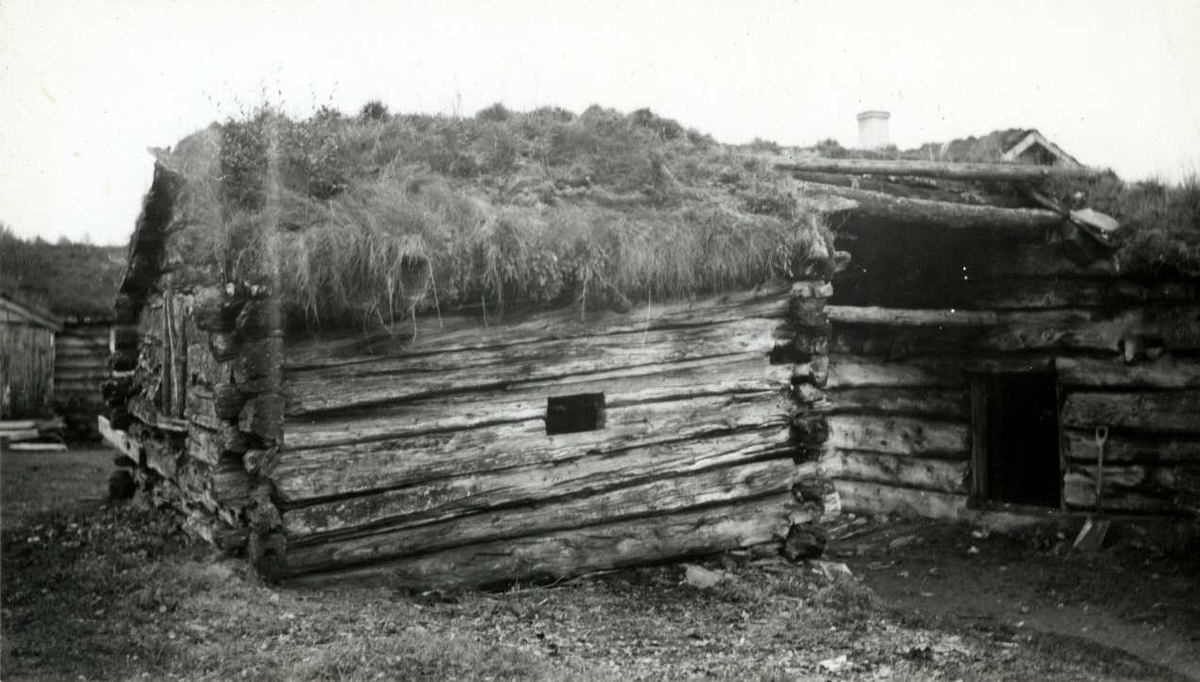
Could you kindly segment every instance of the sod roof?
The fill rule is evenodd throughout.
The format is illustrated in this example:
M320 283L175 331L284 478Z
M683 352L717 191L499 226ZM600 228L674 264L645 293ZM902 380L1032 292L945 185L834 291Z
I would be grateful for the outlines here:
M365 321L387 322L428 309L473 306L495 309L518 304L612 306L751 287L772 279L804 277L832 254L832 239L818 216L800 208L790 178L695 131L645 110L625 114L594 106L578 115L553 107L517 113L496 105L467 118L388 114L378 106L353 119L325 109L306 121L295 121L266 110L244 120L213 125L156 154L160 162L186 179L169 230L192 265L208 265L227 280L276 281L292 320L318 326Z

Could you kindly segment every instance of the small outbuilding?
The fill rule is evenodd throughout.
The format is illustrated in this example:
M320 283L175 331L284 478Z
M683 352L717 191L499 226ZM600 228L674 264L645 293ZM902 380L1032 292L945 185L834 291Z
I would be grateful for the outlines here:
M54 402L55 336L62 328L61 320L47 309L13 292L0 291L0 418L46 416Z

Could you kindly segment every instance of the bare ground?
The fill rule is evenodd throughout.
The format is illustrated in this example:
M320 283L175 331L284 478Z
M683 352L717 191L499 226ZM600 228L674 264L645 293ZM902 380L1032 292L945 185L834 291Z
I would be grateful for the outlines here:
M671 679L693 677L733 679L1184 679L1180 669L1072 634L1067 636L1007 621L997 612L967 615L965 601L924 596L925 586L910 594L915 567L957 547L959 529L931 525L903 547L877 551L839 543L857 577L848 579L821 565L727 556L704 563L723 580L706 589L687 582L682 565L614 572L544 586L516 586L500 592L410 593L381 588L285 589L263 583L239 561L218 557L183 534L173 516L135 504L72 507L60 512L36 512L3 531L0 671L4 678L364 679ZM21 497L43 498L38 488L58 465L74 469L70 458L40 461L18 487L8 484L17 464L8 453L2 465L6 506L37 507ZM1063 560L1023 538L1007 552L1026 552L1051 569ZM998 579L992 586L1002 601L1021 604L1030 587ZM891 534L884 547L899 537L903 524L859 525L853 530ZM1177 635L1192 622L1174 611L1161 625ZM947 592L968 591L976 578L966 571L961 583L939 580ZM881 577L902 571L900 555L909 575L890 584ZM939 571L967 570L953 561L941 561ZM948 604L945 612L923 607L935 601ZM865 532L845 541L865 544Z

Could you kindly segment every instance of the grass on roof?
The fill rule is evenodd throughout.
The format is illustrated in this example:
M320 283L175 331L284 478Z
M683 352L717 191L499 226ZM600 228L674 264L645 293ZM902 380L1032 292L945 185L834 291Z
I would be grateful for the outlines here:
M832 247L831 236L817 217L799 212L789 180L760 162L740 156L704 135L644 109L628 114L593 106L579 115L554 107L516 113L496 104L469 118L390 114L378 104L351 118L325 108L308 120L294 121L265 109L243 120L218 123L185 139L159 159L189 180L174 217L191 256L214 265L226 279L271 280L276 272L290 318L316 326L367 320L388 322L435 307L481 306L493 312L517 304L620 306L648 298L659 300L756 285L778 277L795 278Z

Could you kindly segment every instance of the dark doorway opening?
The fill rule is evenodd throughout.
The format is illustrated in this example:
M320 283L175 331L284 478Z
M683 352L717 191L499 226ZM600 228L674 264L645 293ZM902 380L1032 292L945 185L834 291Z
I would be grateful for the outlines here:
M602 429L605 421L605 393L588 393L565 396L548 398L546 421L546 431L548 435L574 433Z
M974 454L972 469L974 473L973 494L975 500L1051 507L1061 506L1061 469L1059 449L1057 394L1055 376L1051 373L978 374L972 384Z

